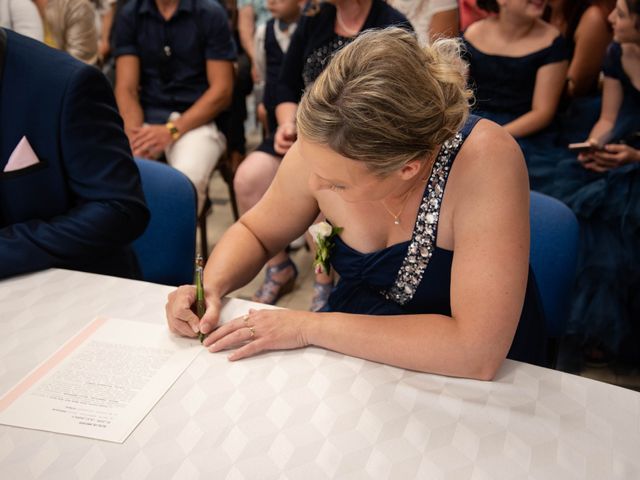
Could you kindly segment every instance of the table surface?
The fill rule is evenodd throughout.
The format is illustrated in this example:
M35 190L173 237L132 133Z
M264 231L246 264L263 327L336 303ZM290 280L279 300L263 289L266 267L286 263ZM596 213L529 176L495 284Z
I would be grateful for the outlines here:
M123 444L119 444L0 425L0 474L3 478L92 479L298 478L489 479L640 479L640 393L568 374L507 360L493 382L458 379L403 370L315 348L300 350L268 353L231 364L224 355L202 352ZM155 323L165 323L164 304L172 287L55 269L0 281L0 394L4 393L82 327L99 315ZM236 299L232 306L240 310L248 305Z

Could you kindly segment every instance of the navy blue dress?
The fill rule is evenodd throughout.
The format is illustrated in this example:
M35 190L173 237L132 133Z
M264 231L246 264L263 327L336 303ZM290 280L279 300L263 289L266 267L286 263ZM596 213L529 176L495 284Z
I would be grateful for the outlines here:
M565 39L561 36L557 36L551 45L543 49L521 57L511 57L484 53L463 37L465 48L464 58L469 64L469 75L471 86L474 90L476 103L473 113L502 125L507 124L531 110L537 72L542 66L567 60L568 56ZM545 186L553 182L553 175L556 165L548 160L547 152L555 148L556 132L554 124L530 136L517 139L525 157L527 164L531 189L545 191Z
M451 270L454 252L437 247L436 243L439 212L449 172L459 149L480 117L472 116L461 131L453 138L445 143L441 149L425 189L422 203L419 209L411 240L393 245L375 252L364 254L353 249L336 236L335 246L330 258L332 266L341 277L330 296L327 309L331 311L362 314L385 315L417 314L423 313L451 315L450 296ZM545 324L533 276L530 272L524 308L516 335L509 354L509 358L541 365L544 363Z
M623 341L638 325L640 311L640 164L628 164L604 173L598 173L584 169L572 154L568 154L558 165L553 194L572 209L580 221L580 240L577 279L566 333L576 336L580 341L599 340L611 352L618 353ZM603 68L605 76L619 80L624 92L623 103L614 129L612 142L623 141L635 147L640 148L636 133L640 131L640 92L633 85L621 66L621 46L613 42L609 47Z

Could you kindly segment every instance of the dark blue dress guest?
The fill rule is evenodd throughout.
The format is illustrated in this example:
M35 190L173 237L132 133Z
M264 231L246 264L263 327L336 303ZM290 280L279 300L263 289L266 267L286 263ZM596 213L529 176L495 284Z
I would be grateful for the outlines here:
M41 43L0 28L0 278L55 267L128 277L140 276L135 255L128 245L145 230L149 215L141 188L139 174L132 157L109 83L99 71Z
M474 88L476 103L473 111L477 115L491 120L503 126L531 111L537 73L540 68L546 65L567 60L566 42L562 36L557 36L549 46L541 50L519 57L485 54L477 48L463 36L466 49L465 58L469 63L469 75L471 84ZM546 190L553 181L553 173L556 165L548 160L548 152L555 150L556 132L553 121L549 126L531 135L516 138L523 151L529 172L531 190Z
M577 278L567 332L578 339L578 343L597 345L600 353L617 354L623 342L640 319L639 290L640 286L640 162L633 162L599 172L588 169L570 153L558 165L553 194L572 208L580 222L581 231ZM621 60L621 44L612 43L609 48L603 69L605 77L605 96L608 82L618 83L623 95L622 103L612 131L604 132L609 144L623 142L637 150L640 146L640 92L632 83L624 69Z
M543 21L545 3L487 0L478 0L479 7L496 15L481 20L468 27L463 34L466 51L464 55L469 64L469 81L475 92L474 113L502 125L518 142L524 154L528 170L531 189L540 190L552 180L552 173L555 166L549 164L546 153L549 149L553 149L555 137L554 120L566 81L568 64L566 42L557 28Z
M471 97L457 39L440 39L421 47L414 35L401 28L364 31L337 53L303 96L297 112L298 139L285 156L270 187L262 199L225 233L207 262L204 277L207 311L199 320L190 309L195 289L183 287L170 294L166 311L171 331L194 338L194 325L208 336L203 343L212 353L237 347L227 358L237 360L269 350L304 348L310 345L405 369L488 380L496 376L506 355L537 364L543 362L545 327L529 267L529 192L526 168L521 152L511 135L493 122L468 116ZM330 263L342 275L326 311L318 312L258 308L217 328L222 296L251 280L272 256L309 228L318 246L314 267L327 272ZM320 212L332 223L314 224Z
M451 316L450 292L452 260L454 252L437 246L437 236L440 207L444 196L449 172L459 150L480 117L471 116L459 134L450 144L453 148L443 147L426 184L411 240L393 245L381 250L364 254L350 247L338 235L331 256L331 264L338 274L340 279L331 294L325 311L379 315L402 315L428 312ZM519 325L508 358L540 365L545 365L545 329L544 318L532 272L530 271L524 306Z

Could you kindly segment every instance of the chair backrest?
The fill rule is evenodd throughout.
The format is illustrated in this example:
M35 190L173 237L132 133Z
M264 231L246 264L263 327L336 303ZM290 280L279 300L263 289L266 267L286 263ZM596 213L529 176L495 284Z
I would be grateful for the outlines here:
M531 236L530 262L539 292L546 320L548 338L560 338L564 333L575 277L579 234L578 222L572 211L563 203L549 196L536 192L530 192L530 214Z
M159 162L135 158L136 163L140 171L143 190L151 216L146 231L132 244L142 271L143 280L151 282L177 286L193 283L196 229L196 193L192 183L184 174L169 166Z

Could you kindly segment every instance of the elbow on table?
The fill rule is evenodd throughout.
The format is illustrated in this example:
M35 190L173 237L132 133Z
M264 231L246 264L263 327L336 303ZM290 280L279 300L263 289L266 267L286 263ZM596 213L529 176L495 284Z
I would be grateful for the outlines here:
M498 362L489 362L485 365L481 366L481 368L475 371L473 376L469 377L476 380L487 381L493 381L504 359Z
M506 357L506 352L501 354L502 348L492 348L488 351L486 347L480 349L476 346L475 348L470 346L467 351L472 352L464 361L464 371L461 376L472 379L486 381L492 381L501 367Z

